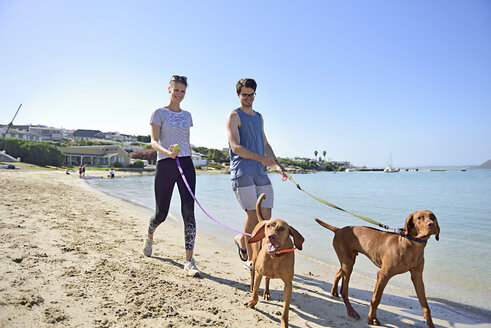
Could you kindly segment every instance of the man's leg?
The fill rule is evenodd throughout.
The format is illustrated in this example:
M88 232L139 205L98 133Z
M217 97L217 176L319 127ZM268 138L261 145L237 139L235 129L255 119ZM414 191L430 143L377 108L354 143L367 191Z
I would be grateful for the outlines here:
M265 220L270 220L272 215L272 208L268 208L262 207L260 208L262 216L264 219Z
M242 176L232 181L232 184L234 192L239 203L246 214L243 231L246 233L251 233L257 223L257 217L255 209L256 193L253 178L249 176ZM241 249L247 250L247 254L251 254L252 250L251 249L247 242L250 237L243 234L239 234L234 237L234 239ZM240 254L242 259L243 259L246 254ZM250 258L251 255L247 255L245 258Z
M263 192L265 192L268 199L263 201L263 205L265 204L269 207L261 207L261 213L264 219L269 220L271 217L271 209L274 197L270 181L267 176L243 176L232 181L235 194L241 206L246 211L246 219L244 225L244 232L251 234L258 222L257 214L255 209L258 196ZM247 250L248 258L250 261L252 258L252 248L247 242L250 238L248 235L239 234L234 238L241 248Z
M258 222L257 215L255 210L246 210L246 218L244 226L244 232L251 234ZM252 249L248 241L252 237L242 234L238 234L235 238L241 248L247 250L248 258L250 262L252 254ZM269 220L271 218L272 210L271 208L263 208L262 206L261 211L262 215L265 220Z
M238 244L241 249L242 250L246 250L246 253L240 253L240 256L242 260L246 261L248 257L247 256L247 245L246 236L242 234L239 234L234 237L235 242ZM247 222L247 217L246 220Z
M244 226L244 232L251 234L258 222L257 215L255 210L246 210L246 218ZM242 239L243 243L246 247L242 249L247 249L248 259L250 262L252 259L252 250L251 246L248 242L248 241L251 237L246 235L242 235Z

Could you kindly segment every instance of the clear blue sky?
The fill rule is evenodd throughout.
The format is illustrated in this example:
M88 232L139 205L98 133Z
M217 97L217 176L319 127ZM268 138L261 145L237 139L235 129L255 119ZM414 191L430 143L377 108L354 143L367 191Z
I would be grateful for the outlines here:
M45 1L0 0L0 123L9 123L19 104L23 104L15 124L41 124L72 129L95 129L132 134L149 134L149 120L152 109L168 103L167 85L171 74L187 75L190 84L182 107L192 112L195 126L190 130L193 145L220 148L227 147L225 120L228 113L238 105L234 84L242 77L254 77L259 84L254 108L264 115L266 134L277 155L283 157L303 156L312 158L314 150L327 152L332 160L347 160L356 165L385 166L391 151L394 166L455 165L479 164L491 158L491 2L486 0L397 1Z

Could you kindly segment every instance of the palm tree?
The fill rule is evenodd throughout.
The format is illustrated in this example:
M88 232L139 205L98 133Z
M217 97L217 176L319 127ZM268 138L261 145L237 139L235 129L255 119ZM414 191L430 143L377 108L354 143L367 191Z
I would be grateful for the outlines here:
M323 151L324 161L327 161L325 159L327 152L325 150Z
M315 159L317 162L317 157L318 151L316 150L314 151Z

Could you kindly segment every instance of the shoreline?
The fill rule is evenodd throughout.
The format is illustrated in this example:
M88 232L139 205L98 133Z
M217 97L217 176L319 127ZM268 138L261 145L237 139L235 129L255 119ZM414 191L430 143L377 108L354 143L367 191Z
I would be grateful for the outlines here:
M156 234L154 257L146 258L141 253L145 227L151 210L98 191L76 175L65 175L65 171L1 170L0 184L5 187L5 197L0 203L2 215L1 235L5 241L2 245L0 296L0 326L47 326L54 323L65 326L89 326L106 327L126 325L135 326L152 326L166 324L173 327L184 327L192 325L206 325L210 327L278 326L281 313L283 284L277 279L271 280L272 300L259 302L255 309L247 309L244 304L249 300L249 273L243 269L232 242L227 244L198 230L195 257L204 276L200 279L186 278L182 269L184 258L182 224L178 219L166 221ZM364 327L374 283L354 275L350 287L350 299L362 318L358 322L347 317L343 301L330 297L330 288L336 269L310 261L298 252L290 314L290 327ZM379 318L383 324L401 327L425 326L421 309L415 295L388 285L379 308ZM435 325L442 327L486 327L491 317L485 309L478 313L467 308L428 298Z

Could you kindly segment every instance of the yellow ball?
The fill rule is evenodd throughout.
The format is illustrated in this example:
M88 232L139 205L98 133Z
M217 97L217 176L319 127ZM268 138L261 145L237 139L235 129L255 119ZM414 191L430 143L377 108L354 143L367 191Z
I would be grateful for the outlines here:
M173 152L175 152L179 150L180 149L180 145L179 144L175 144L174 146L173 144Z

